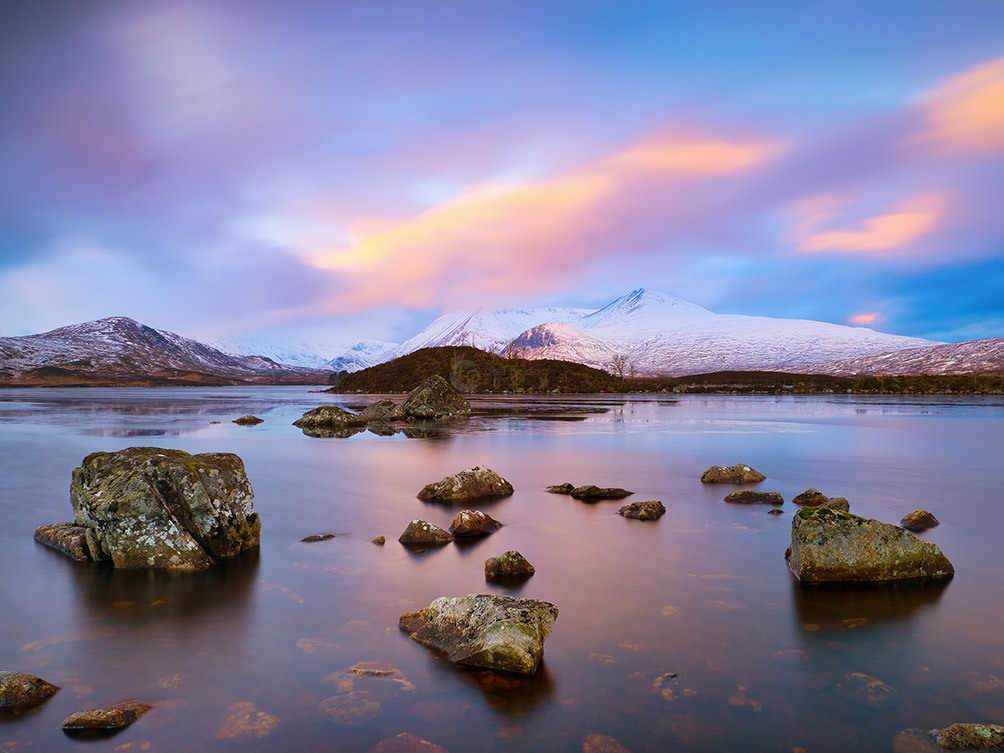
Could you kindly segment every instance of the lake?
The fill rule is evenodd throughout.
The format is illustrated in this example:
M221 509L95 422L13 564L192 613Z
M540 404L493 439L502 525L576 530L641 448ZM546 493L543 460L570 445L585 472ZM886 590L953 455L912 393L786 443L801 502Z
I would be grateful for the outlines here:
M798 396L491 396L474 398L475 416L461 424L411 435L309 438L290 424L309 408L332 403L358 408L376 397L316 395L307 387L0 390L0 670L35 672L63 689L36 712L0 722L0 752L80 750L219 751L365 751L382 740L406 731L451 751L581 751L587 734L610 735L631 751L889 751L900 729L941 727L957 721L1004 722L1004 493L1004 399L998 397ZM72 562L32 541L36 526L73 518L68 495L71 471L91 452L135 445L239 453L246 465L263 525L259 555L199 573L124 572ZM917 507L933 511L942 525L919 536L938 544L955 566L956 577L947 584L823 589L799 586L782 558L790 537L793 496L811 486L851 501L851 512L893 523ZM538 674L525 679L459 669L397 630L398 615L427 606L435 597L500 592L552 601L560 610ZM413 554L396 539L417 516L446 528L458 509L420 502L415 495L425 484L481 463L513 482L515 495L480 507L505 525L479 541ZM59 724L71 712L134 698L156 703L154 710L117 736L84 744L65 736ZM782 493L784 515L721 501L732 486L699 483L707 466L748 463L768 476L758 489ZM582 503L543 488L563 482L630 488L630 501L661 500L669 512L656 522L629 521L615 514L622 502ZM280 721L261 739L218 739L217 734L235 703L249 703ZM521 551L537 573L518 588L485 584L483 562L511 548ZM364 693L374 717L354 725L336 724L317 712L320 701L348 691ZM855 689L853 673L864 673L888 685L874 707ZM359 662L390 664L400 673L388 678L353 678L346 670ZM266 423L241 428L230 421L250 412ZM304 535L337 532L327 542L299 543Z

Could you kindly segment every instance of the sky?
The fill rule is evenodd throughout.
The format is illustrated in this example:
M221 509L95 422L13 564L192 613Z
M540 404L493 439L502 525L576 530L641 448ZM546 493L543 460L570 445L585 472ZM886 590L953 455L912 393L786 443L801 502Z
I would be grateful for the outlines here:
M617 2L513 0L504 3L214 0L34 2L5 4L0 34L0 336L40 332L74 322L119 315L199 338L313 339L350 344L365 338L401 341L443 312L548 305L600 306L637 287L664 291L722 313L808 318L942 340L1004 336L1004 3L994 0L843 2Z

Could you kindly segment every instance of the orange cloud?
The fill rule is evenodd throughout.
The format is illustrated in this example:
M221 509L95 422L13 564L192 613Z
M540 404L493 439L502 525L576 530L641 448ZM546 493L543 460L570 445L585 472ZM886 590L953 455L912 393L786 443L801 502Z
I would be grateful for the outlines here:
M930 231L935 225L942 213L943 201L940 197L923 197L907 203L895 212L868 218L851 227L815 232L805 232L806 226L819 221L824 215L818 213L808 222L804 219L798 223L796 232L803 231L797 247L802 252L866 252L895 250L908 245Z
M1004 58L999 58L971 68L948 80L927 95L921 103L927 126L914 140L920 143L932 144L947 151L966 152L1004 151Z
M587 257L626 251L623 235L640 222L655 222L652 206L641 208L652 185L689 185L690 181L719 178L758 166L781 148L775 143L653 139L617 152L594 163L536 183L482 186L410 218L390 222L354 221L349 228L350 243L341 244L305 239L304 258L319 268L337 270L348 280L350 291L340 293L332 305L334 312L388 303L417 307L440 305L468 306L483 303L484 297L505 298L513 293L530 294L552 288L556 277L570 279Z
M850 316L847 321L852 324L861 325L869 325L874 324L882 319L878 313L870 312L866 313L861 313Z

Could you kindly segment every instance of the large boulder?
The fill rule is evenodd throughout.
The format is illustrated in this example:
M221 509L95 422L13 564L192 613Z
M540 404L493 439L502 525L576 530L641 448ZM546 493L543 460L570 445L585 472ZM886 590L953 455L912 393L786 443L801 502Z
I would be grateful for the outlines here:
M403 409L407 416L417 419L437 419L446 417L463 416L469 415L471 411L471 406L441 375L431 375L409 393L403 405Z
M793 573L803 582L854 581L888 581L921 578L948 578L954 574L954 568L936 545L922 541L900 527L823 507L803 507L793 516L789 565Z
M87 456L80 467L73 470L70 494L76 522L40 528L36 533L36 539L79 559L85 544L90 560L110 560L117 568L202 569L216 561L232 558L259 545L261 522L253 509L254 495L240 457L229 453L190 454L182 451L148 447L134 447L112 453L100 452Z
M358 416L365 417L368 421L377 423L388 422L394 422L406 420L408 417L402 406L390 400L380 400L368 406L361 411Z
M654 520L659 518L667 511L661 501L652 500L641 502L635 502L622 507L618 510L618 514L627 518L631 518L641 520Z
M369 418L363 415L350 412L338 406L321 406L303 414L293 425L305 430L339 430L363 427L369 423Z
M420 500L453 503L464 503L481 499L509 496L514 492L513 486L493 470L484 466L477 466L446 477L440 481L426 485L417 495Z
M559 609L553 604L538 600L491 594L481 594L452 598L442 597L434 600L430 606L420 611L402 615L399 620L399 627L418 642L444 652L452 662L462 665L525 674L534 674L543 654L543 643L550 634Z
M702 475L700 480L704 483L730 483L739 484L758 483L765 480L765 476L749 466L744 464L739 464L729 467L711 466Z
M58 691L58 687L34 675L26 673L0 671L0 716L19 713L35 707L46 701Z
M463 510L456 515L451 524L449 530L454 536L480 536L489 534L501 528L503 524L481 511Z

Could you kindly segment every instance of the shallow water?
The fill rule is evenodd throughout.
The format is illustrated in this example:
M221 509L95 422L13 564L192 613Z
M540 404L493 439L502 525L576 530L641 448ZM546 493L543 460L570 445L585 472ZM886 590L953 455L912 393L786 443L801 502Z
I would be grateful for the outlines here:
M0 722L0 752L116 749L162 751L362 751L404 730L452 751L580 751L586 734L609 734L633 751L889 751L898 730L1004 719L1004 588L1002 581L1004 402L999 398L620 396L491 397L474 400L477 413L469 422L411 437L362 433L347 439L311 439L290 425L305 410L330 401L359 407L370 397L318 395L299 387L195 389L0 390L0 669L37 673L64 688L38 711ZM70 518L69 475L87 453L132 445L239 453L245 461L263 523L260 555L197 574L131 573L75 564L31 540L36 526ZM921 537L938 543L957 569L948 586L824 590L799 587L782 558L790 537L791 497L810 486L850 499L853 512L891 522L917 507L932 510L942 523ZM493 591L551 600L561 609L540 670L527 681L457 669L397 630L397 617L441 597ZM506 525L487 539L415 555L395 541L415 516L446 527L457 510L423 503L414 496L424 484L475 464L489 465L515 484L514 496L481 507ZM336 674L361 661L390 662L414 688L386 679L355 679L354 689L381 703L378 716L357 726L337 725L318 714L318 703L338 693ZM59 722L71 712L133 697L158 703L153 712L111 739L82 743L63 736ZM720 502L729 487L698 482L707 465L747 462L768 475L760 489L783 493L785 515ZM617 517L619 502L583 503L542 490L562 481L627 487L635 500L662 499L669 512L655 523ZM215 738L231 704L246 701L281 720L270 735L257 740ZM535 576L517 589L485 584L483 560L516 548L538 568ZM847 673L873 675L896 690L878 709L846 696ZM301 537L323 531L343 534L322 543L299 544ZM229 423L247 412L267 420L254 428ZM369 542L381 533L389 540L383 548ZM654 689L660 675L678 673Z

